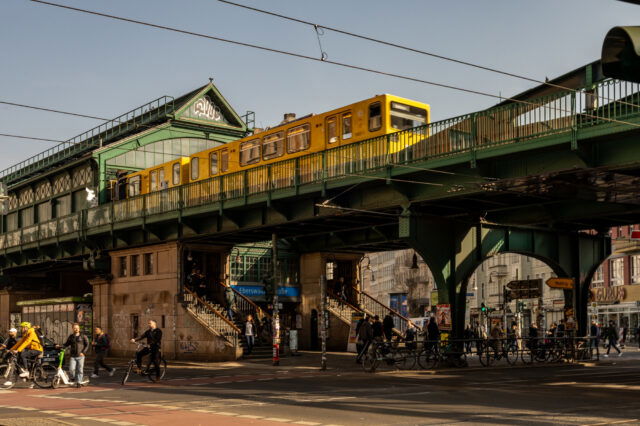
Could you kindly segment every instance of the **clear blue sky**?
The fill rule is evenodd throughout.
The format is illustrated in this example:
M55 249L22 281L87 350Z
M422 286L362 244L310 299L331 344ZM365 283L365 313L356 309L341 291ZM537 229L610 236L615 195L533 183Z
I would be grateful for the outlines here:
M255 110L258 126L276 125L284 112L317 113L380 93L390 93L431 103L435 121L494 105L493 99L303 60L86 15L21 0L1 0L0 5L0 99L112 118L161 95L178 96L214 78L216 85L240 114L247 110ZM236 1L331 26L542 79L556 76L599 58L603 37L612 26L640 24L640 6L609 0L431 0L322 0ZM215 0L59 0L61 3L310 55L319 55L315 32L309 27L226 5ZM531 87L532 83L473 69L327 32L321 39L330 59L508 96ZM0 105L0 132L65 140L99 123L94 121ZM53 145L49 143L0 138L0 168L4 168Z

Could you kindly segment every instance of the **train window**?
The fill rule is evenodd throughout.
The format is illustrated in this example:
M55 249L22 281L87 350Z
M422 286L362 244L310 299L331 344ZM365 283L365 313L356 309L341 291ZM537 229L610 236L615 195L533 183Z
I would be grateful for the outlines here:
M260 159L260 139L254 139L254 140L242 142L240 145L240 165L244 166L258 162Z
M165 189L168 187L167 183L169 182L165 181L165 172L164 168L160 168L158 172L158 188L161 189Z
M158 187L158 171L156 170L150 172L150 192L157 191Z
M132 197L140 194L141 177L138 175L128 179L128 197Z
M172 167L172 183L174 186L180 184L180 163L174 163Z
M334 116L327 119L327 126L326 124L327 130L327 142L330 144L334 143L338 141L337 132L337 120L335 116Z
M408 105L397 102L391 102L391 126L398 130L402 130L416 127L424 125L427 123L427 113L426 109Z
M283 155L284 139L283 132L277 132L277 133L270 135L264 137L262 145L263 147L263 159L267 160L278 157Z
M310 144L310 124L304 124L299 126L294 127L288 130L287 137L287 151L290 153L301 151L308 149Z
M377 102L369 105L369 131L372 132L376 131L380 129L382 125L382 118L381 103Z
M191 168L190 172L191 176L191 180L197 180L199 177L199 158L197 157L192 157L190 163L190 168Z
M352 117L351 113L346 113L342 115L342 138L343 140L348 139L352 137Z
M219 170L218 163L218 154L214 152L210 154L210 175L213 176L217 174L218 174L218 168Z
M220 152L220 170L221 172L225 172L228 170L229 166L229 160L228 151L229 150L225 149Z

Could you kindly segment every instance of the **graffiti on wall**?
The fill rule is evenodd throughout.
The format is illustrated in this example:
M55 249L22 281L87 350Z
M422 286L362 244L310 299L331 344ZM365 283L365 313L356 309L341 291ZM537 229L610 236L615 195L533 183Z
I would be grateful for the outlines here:
M188 336L187 335L186 340L181 340L179 343L179 350L183 353L193 353L197 351L199 346L199 342L193 340L192 336Z

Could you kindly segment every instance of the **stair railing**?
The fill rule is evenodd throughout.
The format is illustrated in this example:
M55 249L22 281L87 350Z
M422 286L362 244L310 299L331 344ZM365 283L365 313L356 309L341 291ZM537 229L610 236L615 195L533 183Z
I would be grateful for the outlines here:
M353 288L357 295L361 310L368 314L373 316L378 315L381 321L387 314L391 314L394 318L395 330L397 334L404 335L408 327L411 322L410 319L402 315L398 312L385 305L367 293L363 291Z
M184 291L184 301L189 305L187 309L191 311L197 320L202 323L216 334L224 338L236 348L239 343L239 337L241 330L233 323L211 305L199 297L185 286Z
M249 298L232 287L235 297L235 306L232 308L234 312L241 315L245 318L249 315L251 315L257 320L261 321L265 317L271 320L272 318L270 314L264 310ZM219 285L226 289L227 286L223 282L218 282Z

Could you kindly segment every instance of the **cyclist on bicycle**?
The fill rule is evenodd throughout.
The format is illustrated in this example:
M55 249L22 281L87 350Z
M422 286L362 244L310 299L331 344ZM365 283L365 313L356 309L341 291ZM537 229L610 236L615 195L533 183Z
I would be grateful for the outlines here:
M149 354L150 358L149 366L152 362L156 373L156 379L160 379L160 368L159 363L162 335L162 331L157 326L157 322L154 320L149 320L148 323L149 328L139 337L136 339L131 339L132 344L138 342L144 339L146 339L148 345L136 353L136 357L137 373L140 374L142 370L142 360L145 355Z
M14 327L9 330L9 335L7 339L1 344L0 345L0 351L6 350L8 352L2 357L2 361L4 361L9 355L8 353L11 348L17 343L17 331Z
M20 357L24 371L20 372L20 377L29 377L29 360L36 360L43 352L43 348L39 338L34 329L29 322L23 322L19 325L21 326L22 336L20 340L11 349L12 354L20 353Z

